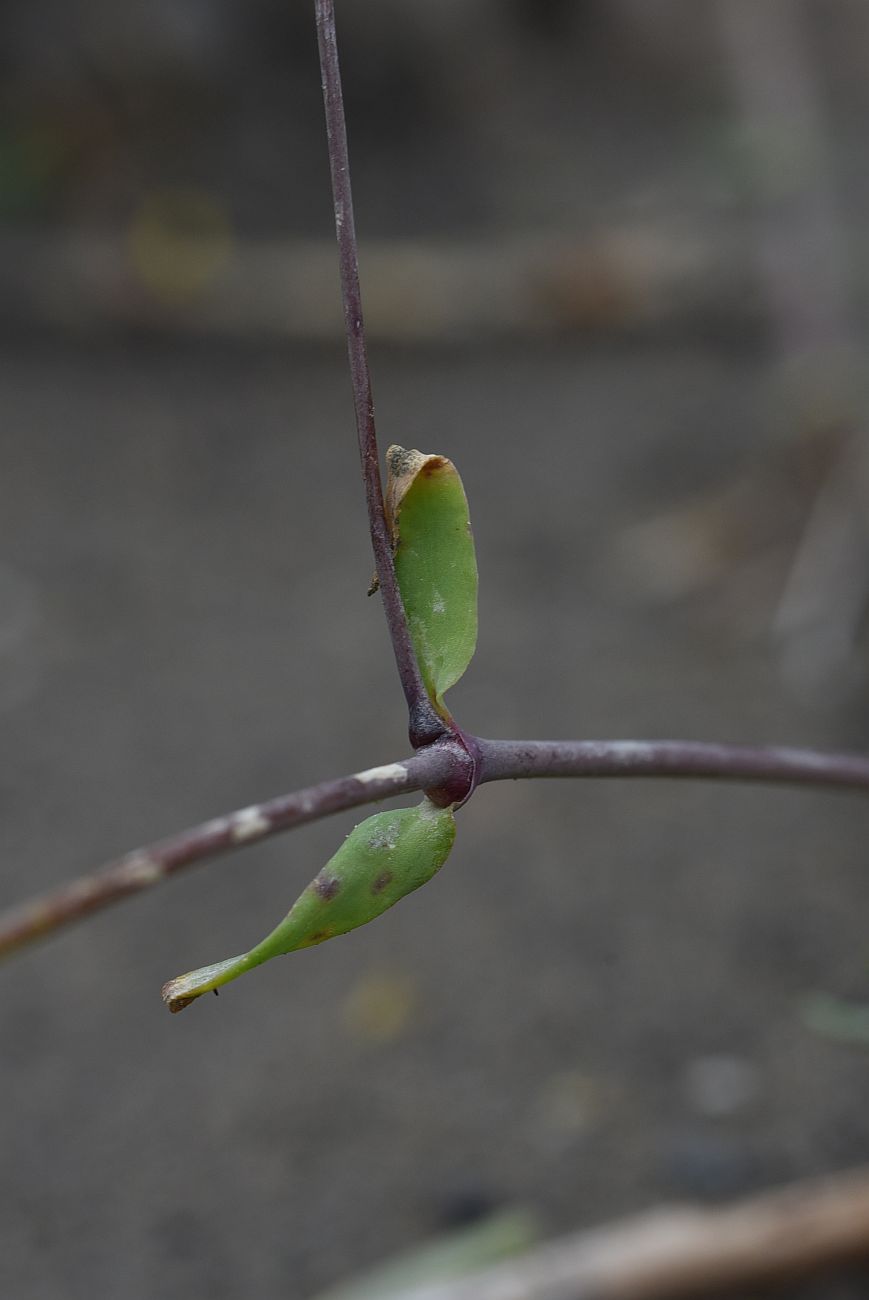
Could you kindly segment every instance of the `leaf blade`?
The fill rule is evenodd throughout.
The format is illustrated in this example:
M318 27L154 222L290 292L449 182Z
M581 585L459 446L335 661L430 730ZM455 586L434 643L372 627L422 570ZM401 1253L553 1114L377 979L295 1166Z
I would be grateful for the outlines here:
M448 458L392 446L387 453L388 472L386 506L394 544L396 575L424 685L439 711L447 717L442 695L465 673L476 649L478 573L466 495L456 468Z
M171 1011L179 1011L203 994L227 984L274 957L312 946L369 923L411 892L428 882L446 861L455 838L455 823L451 808L438 808L426 798L418 806L377 813L355 827L335 854L312 881L280 923L263 940L246 953L181 975L164 985L162 998Z

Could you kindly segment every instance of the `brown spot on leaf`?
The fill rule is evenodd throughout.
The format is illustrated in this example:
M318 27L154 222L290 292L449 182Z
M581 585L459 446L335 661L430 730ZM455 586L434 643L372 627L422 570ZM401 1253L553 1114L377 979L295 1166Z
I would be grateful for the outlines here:
M335 898L340 891L341 887L341 883L339 879L332 877L322 875L318 875L313 882L313 888L322 900L328 902Z
M376 895L381 893L393 880L393 873L388 870L383 870L377 877L372 884L371 889L372 894Z

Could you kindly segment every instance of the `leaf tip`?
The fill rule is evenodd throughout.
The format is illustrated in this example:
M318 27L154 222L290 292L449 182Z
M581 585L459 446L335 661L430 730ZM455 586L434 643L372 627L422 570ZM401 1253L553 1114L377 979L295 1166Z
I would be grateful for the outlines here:
M216 989L241 973L245 966L245 956L238 956L185 973L166 982L162 987L161 996L165 1006L174 1014L183 1010L203 994Z

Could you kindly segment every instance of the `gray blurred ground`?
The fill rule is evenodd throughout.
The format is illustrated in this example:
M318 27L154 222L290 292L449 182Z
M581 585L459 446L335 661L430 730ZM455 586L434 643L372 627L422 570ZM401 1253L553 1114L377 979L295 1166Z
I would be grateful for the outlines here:
M488 1205L531 1204L554 1233L673 1198L715 1198L869 1160L868 1049L831 1042L808 1029L800 1010L815 991L867 999L868 811L857 797L668 784L541 783L484 788L462 814L456 851L436 882L367 929L268 967L173 1019L158 1000L166 977L245 948L271 926L353 823L340 817L194 872L9 963L0 976L0 1295L22 1300L260 1296L295 1300ZM0 358L0 880L10 903L163 833L277 792L404 754L402 707L378 605L364 596L371 569L342 352L123 337L113 342L32 335L4 338ZM374 352L381 438L445 452L457 459L470 497L482 579L478 657L451 702L464 724L487 735L679 736L866 747L866 694L799 696L785 685L765 629L788 560L775 548L691 598L660 600L654 554L637 564L634 524L745 473L764 473L770 356L758 339L727 345L682 338L640 348L586 339L514 348ZM786 1294L840 1299L867 1294L859 1275ZM631 156L640 122L624 105L605 127ZM415 200L394 219L424 229L425 207ZM664 128L656 138L662 172L676 167Z

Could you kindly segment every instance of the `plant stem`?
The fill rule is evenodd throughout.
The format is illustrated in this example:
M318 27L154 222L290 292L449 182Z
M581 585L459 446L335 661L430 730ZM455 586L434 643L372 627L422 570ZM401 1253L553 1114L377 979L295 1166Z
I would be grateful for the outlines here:
M0 958L71 923L84 918L114 902L160 883L184 868L256 842L290 828L341 811L438 784L448 778L455 762L447 749L433 745L412 758L329 781L230 813L128 854L109 865L0 915Z
M403 761L323 783L221 817L127 855L99 871L84 876L48 894L0 914L0 958L106 906L159 883L187 867L330 814L408 792L444 787L466 770L467 750L453 741L436 744ZM827 754L804 749L751 747L679 740L501 741L467 737L479 754L481 782L526 778L561 777L644 777L693 778L801 785L869 791L869 757L856 754Z
M414 748L430 743L446 733L445 725L436 712L422 683L394 570L391 542L384 511L372 389L365 341L356 233L351 185L343 97L335 27L334 0L315 0L316 18L337 240L339 251L339 268L353 397L370 532L380 590L399 675L409 710L409 739Z
M695 741L671 740L638 741L634 740L531 741L490 740L477 738L480 755L480 783L507 779L554 777L667 777L832 787L869 791L869 757L858 754L829 753L785 747L755 747Z

